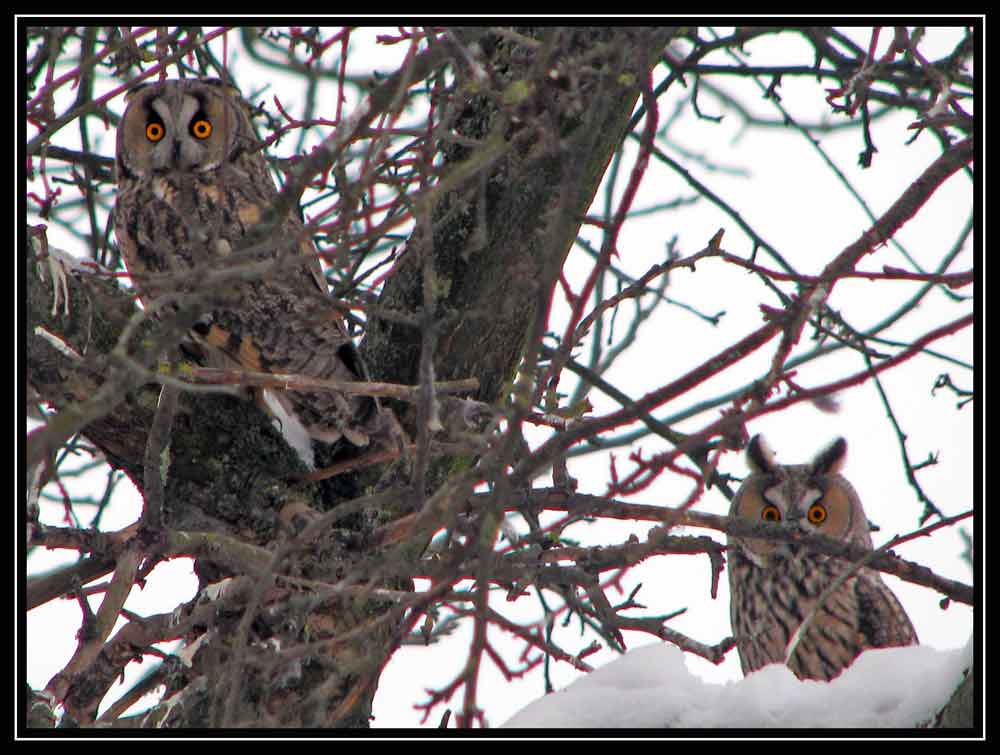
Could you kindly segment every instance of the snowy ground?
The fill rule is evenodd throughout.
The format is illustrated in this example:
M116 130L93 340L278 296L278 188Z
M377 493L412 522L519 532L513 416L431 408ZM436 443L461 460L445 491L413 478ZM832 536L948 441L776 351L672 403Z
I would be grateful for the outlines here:
M800 681L783 665L771 665L739 681L725 684L708 683L687 671L681 650L666 644L641 647L552 694L531 703L505 723L503 728L802 728L911 728L931 720L961 682L964 670L972 665L972 639L964 648L944 651L922 646L875 650L864 653L846 672L832 682Z

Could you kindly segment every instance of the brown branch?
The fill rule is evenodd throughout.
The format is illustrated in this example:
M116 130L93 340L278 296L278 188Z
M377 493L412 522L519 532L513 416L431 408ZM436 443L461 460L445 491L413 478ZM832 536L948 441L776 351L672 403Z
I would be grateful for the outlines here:
M675 510L670 508L631 503L595 496L550 489L532 491L530 498L533 504L550 511L563 511L574 516L591 516L617 519L661 522L668 527L687 526L711 529L731 535L776 541L801 543L822 553L851 561L867 558L873 552L861 546L842 542L817 534L801 534L786 530L783 526L769 523L758 523L700 512ZM926 567L903 559L890 553L874 555L868 565L872 568L895 576L905 581L933 589L948 597L964 604L975 605L974 587L937 575ZM941 526L952 525L971 516L973 512L966 512L908 536L897 542L904 542L917 536L927 534Z
M531 480L541 470L552 463L553 459L566 449L587 438L595 437L608 430L633 422L654 409L683 394L727 368L745 358L765 344L779 332L780 326L773 321L759 328L736 343L724 349L682 377L657 390L648 393L627 407L598 418L581 420L563 433L558 434L547 441L528 458L520 462L515 468L513 475L516 484L522 484ZM694 442L685 443L685 452L704 443L701 433Z
M847 247L832 261L826 266L820 276L821 280L830 282L830 288L839 278L852 271L861 259L883 245L906 223L911 220L944 182L952 175L975 158L974 142L971 136L955 144L946 150L914 181L882 216L856 241Z
M654 279L676 268L686 267L694 272L697 261L709 257L736 257L722 251L719 246L723 233L721 229L713 237L705 248L685 258L672 260L652 266L645 274L617 294L604 299L585 317L579 323L572 338L567 341L572 344L578 343L589 330L593 324L604 312L617 306L623 301L640 296L649 292L648 285ZM562 357L563 361L568 361L569 350L566 350ZM550 350L550 354L556 354Z
M971 285L975 279L975 270L969 270L957 273L921 273L885 265L881 272L857 271L846 272L838 276L842 279L858 278L875 281L882 280L901 280L936 283L955 289ZM730 253L719 250L715 255L727 262L764 276L769 279L792 282L806 286L814 286L824 282L824 277L804 274L792 274L772 269Z
M390 398L413 403L420 401L421 385L411 386L384 382L323 380L293 373L265 373L246 370L185 366L184 371L201 383L247 387L269 387L297 391L329 391L352 395L361 395ZM478 379L474 377L464 379L433 382L434 393L455 393L476 391L480 385Z
M790 395L765 404L759 403L741 411L728 413L701 431L690 435L672 450L643 463L643 473L652 476L671 464L682 454L689 454L702 448L714 437L725 436L737 431L752 419L781 410L803 401L811 401L835 394L847 388L862 384L881 372L894 367L921 353L928 344L973 325L974 315L970 314L938 328L915 340L899 353L871 368L830 383L810 389L799 389ZM601 430L638 418L640 407L638 403L634 406L593 420L581 421L568 431L547 441L536 454L520 464L516 472L528 481L551 460L552 456L580 440L598 435ZM764 327L743 341L753 338L760 345L765 334L773 336L775 332ZM666 387L646 396L660 396L673 390L675 386L690 378L686 376ZM696 373L706 372L704 364ZM726 359L725 353L718 358Z
M685 651L699 656L717 665L723 662L727 653L736 646L737 640L733 637L727 637L716 645L708 645L696 641L674 630L670 629L659 619L655 617L627 617L618 615L615 619L615 624L619 629L645 632L674 645Z
M179 392L174 386L164 385L161 389L159 398L148 437L143 461L144 469L144 504L142 516L142 527L147 529L155 536L159 536L163 523L164 491L164 479L169 469L169 450L170 434L177 409Z
M784 328L782 339L772 359L771 368L762 381L765 395L778 380L793 347L798 343L803 329L810 316L826 302L838 280L852 272L859 261L891 239L905 223L909 221L951 175L974 159L973 138L967 138L945 151L914 181L882 216L854 242L838 254L823 270L817 283L806 287L787 310L792 316Z
M116 622L120 611L133 586L142 556L140 548L134 546L127 549L117 561L115 573L92 623L86 620L78 636L78 645L75 653L66 666L51 679L44 690L62 702L74 719L83 725L92 724L96 717L97 700L92 699L88 693L88 676ZM78 698L73 694L74 690L83 691L83 695Z

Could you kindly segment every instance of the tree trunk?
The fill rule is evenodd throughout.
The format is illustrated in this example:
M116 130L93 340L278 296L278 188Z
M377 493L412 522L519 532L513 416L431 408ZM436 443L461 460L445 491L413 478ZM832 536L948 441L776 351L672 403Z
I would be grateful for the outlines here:
M177 634L198 643L188 666L170 667L165 678L168 701L134 722L139 726L199 727L300 726L367 726L380 671L401 639L399 613L382 589L404 587L415 570L415 553L382 548L384 528L462 474L453 459L431 464L413 495L385 495L390 481L411 483L402 464L379 482L380 469L352 472L317 483L294 480L295 456L255 405L238 397L184 393L173 424L163 502L165 531L142 533L154 551L195 554L203 585L225 576L238 577L205 615L205 602L185 605ZM455 33L464 44L478 44L495 74L501 104L468 86L455 129L481 146L443 144L446 169L438 190L414 210L416 229L371 313L362 352L374 379L405 384L477 376L480 402L496 403L510 391L521 354L540 339L548 297L610 158L621 144L640 92L672 31L667 29L519 29L524 39L465 29ZM84 433L143 490L145 445L160 391L112 354L134 311L132 295L113 284L86 276L70 276L71 315L51 314L52 284L48 277L28 274L26 331L28 384L68 422L85 417ZM131 656L104 649L91 674L62 679L67 713L85 726L94 720L104 683L118 675ZM370 496L306 542L291 536L281 514L300 506L326 512L359 496ZM130 337L127 351L154 370L158 359L155 324ZM84 358L79 362L34 333L39 326L60 337ZM422 433L416 410L393 404L408 435ZM111 379L116 387L102 407L89 405ZM274 578L278 572L301 579L296 587ZM105 559L109 553L92 552L91 560ZM337 591L309 587L338 584ZM29 273L36 264L29 249Z

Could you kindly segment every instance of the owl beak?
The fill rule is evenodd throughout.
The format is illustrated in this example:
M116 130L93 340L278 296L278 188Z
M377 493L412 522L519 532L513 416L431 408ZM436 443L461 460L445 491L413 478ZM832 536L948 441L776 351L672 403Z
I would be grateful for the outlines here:
M789 509L789 510L784 521L788 524L792 525L801 531L809 531L808 522L805 513L794 507Z

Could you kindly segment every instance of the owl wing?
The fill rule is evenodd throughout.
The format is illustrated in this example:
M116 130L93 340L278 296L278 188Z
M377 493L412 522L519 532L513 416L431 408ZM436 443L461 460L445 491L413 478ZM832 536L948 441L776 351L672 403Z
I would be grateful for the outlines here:
M261 285L253 288L253 299L243 307L216 311L193 327L194 338L205 350L205 361L223 366L232 366L255 372L290 374L333 381L355 381L363 379L358 355L337 313L330 313L322 320L315 315L315 307L306 307L303 300L281 286ZM334 390L301 391L267 388L256 392L263 408L278 418L285 430L329 443L345 438L356 446L366 445L376 428L377 403L370 397L344 394Z
M917 635L907 614L895 594L883 581L878 573L865 570L860 573L855 581L855 596L857 601L858 621L858 628L863 638L864 648L870 648L905 646L919 644Z
M299 267L292 284L277 278L252 281L242 289L242 301L233 306L215 310L193 328L199 341L232 365L256 372L283 373L334 381L355 381L365 379L361 363L341 316L329 302L318 298L314 291L304 292L303 287L315 285L306 279L312 273ZM343 437L356 446L368 445L370 433L375 431L378 406L373 398L330 390L312 391L265 389L257 395L262 405L285 424L289 422L280 415L287 414L297 422L308 437L332 444Z
M222 367L236 367L257 372L287 373L325 380L354 381L364 378L362 366L341 314L333 307L315 246L297 217L289 217L274 235L274 246L262 250L264 261L273 257L276 266L243 278L236 275L207 305L191 332L190 353L204 363ZM235 170L211 184L194 175L157 176L147 185L122 193L116 206L116 232L123 255L144 306L162 294L174 292L175 284L154 274L221 267L260 222L274 195L273 186L260 187ZM312 457L301 452L313 438L330 444L344 438L358 446L366 445L377 424L380 408L373 398L330 391L288 391L269 388L254 392L263 408L277 418L283 429L303 438L293 444L309 466ZM281 259L281 245L287 243L285 249L308 258L293 264Z
M138 186L119 187L113 212L116 241L121 255L127 269L134 292L147 311L158 294L150 276L171 270L167 256L154 242L147 228L153 220L155 213L150 206L149 195Z
M266 372L282 372L326 380L355 381L365 379L364 370L341 314L333 307L316 248L298 217L288 217L277 239L298 239L295 251L307 260L294 265L280 264L275 270L243 285L244 300L235 306L214 312L212 321L203 336L209 344L219 349L245 369ZM272 391L261 397L270 411L275 412L275 402L294 416L311 438L332 444L343 437L356 446L367 445L378 415L378 403L370 397L344 394L336 391ZM238 216L256 220L261 215L256 198L236 192L235 207Z
M318 253L313 243L310 239L306 238L301 241L299 247L300 254L307 258L306 269L317 288L324 295L328 295L329 291L328 285L325 277L323 273Z

